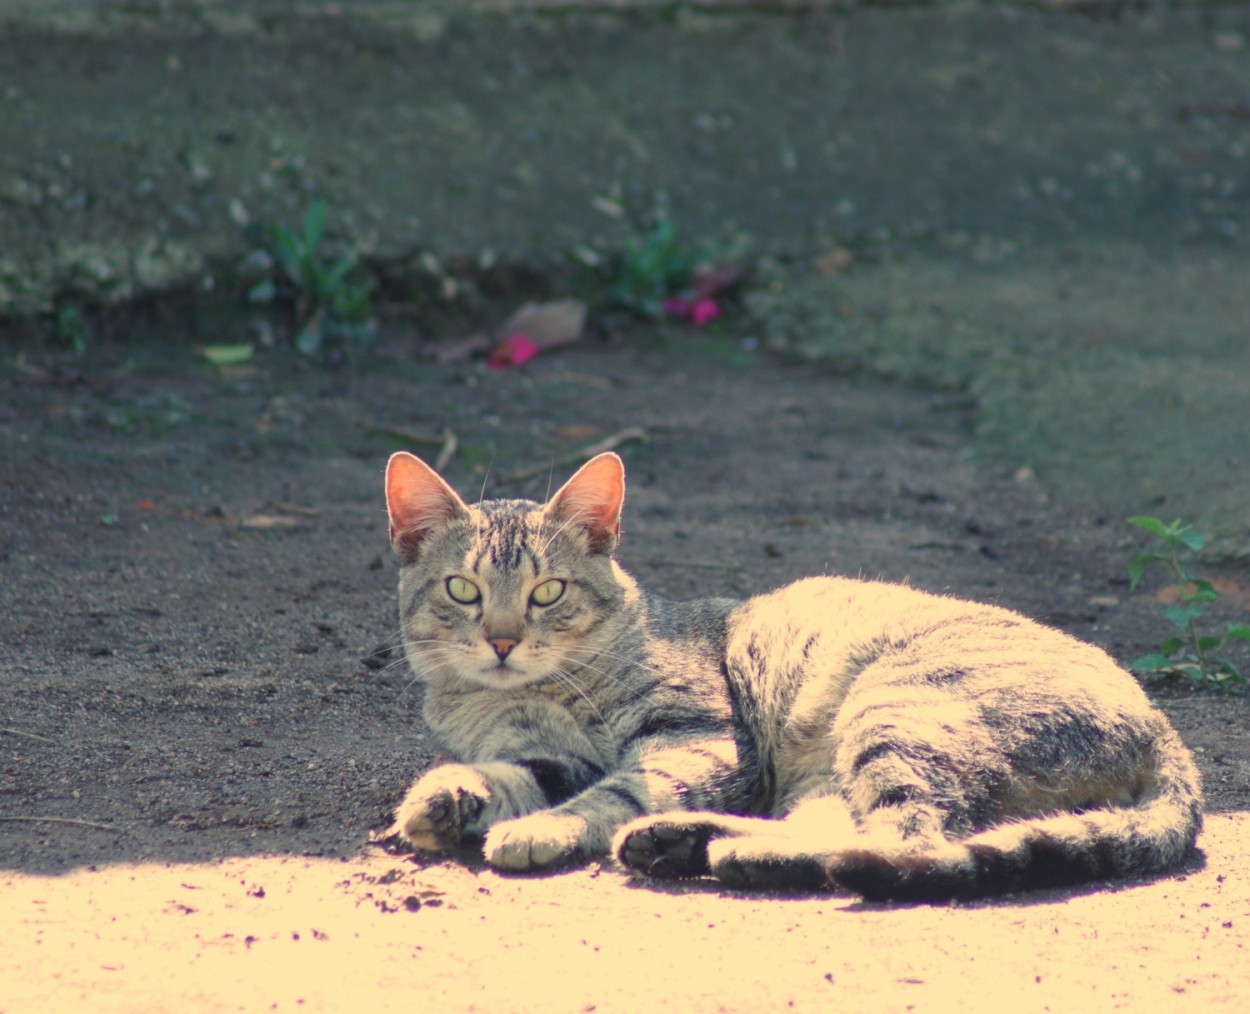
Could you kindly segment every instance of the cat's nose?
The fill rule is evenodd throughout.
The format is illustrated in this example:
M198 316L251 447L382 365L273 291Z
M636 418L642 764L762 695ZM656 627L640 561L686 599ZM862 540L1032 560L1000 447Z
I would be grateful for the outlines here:
M502 662L519 642L515 639L505 637L489 638L488 640Z

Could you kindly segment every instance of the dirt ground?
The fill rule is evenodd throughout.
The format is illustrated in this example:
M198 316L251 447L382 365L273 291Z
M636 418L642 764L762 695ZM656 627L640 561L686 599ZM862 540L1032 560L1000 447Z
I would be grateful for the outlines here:
M577 449L637 427L646 438L621 445L630 478L621 561L644 581L674 597L748 593L815 572L878 575L1013 606L1130 658L1154 646L1161 624L1152 587L1130 596L1124 573L1137 541L1122 521L1090 504L1057 503L1035 479L972 453L967 400L787 364L744 347L732 328L717 336L636 326L507 371L430 361L418 332L394 322L377 349L347 368L307 367L278 352L233 377L198 364L187 347L102 344L81 360L31 348L0 379L0 550L4 681L0 685L0 889L4 910L0 1010L214 1010L420 1006L430 1010L535 1010L988 1009L1193 1009L1244 1004L1250 901L1243 860L1250 795L1247 701L1180 691L1158 696L1202 764L1211 811L1199 858L1177 877L947 907L875 907L841 896L753 897L700 886L639 888L608 864L548 877L504 878L471 861L417 862L366 845L412 777L433 760L419 718L420 693L392 648L396 614L380 482L387 453L403 445L434 458L448 430L459 442L446 474L466 494L541 496L571 472ZM1226 574L1225 615L1245 614L1245 575Z

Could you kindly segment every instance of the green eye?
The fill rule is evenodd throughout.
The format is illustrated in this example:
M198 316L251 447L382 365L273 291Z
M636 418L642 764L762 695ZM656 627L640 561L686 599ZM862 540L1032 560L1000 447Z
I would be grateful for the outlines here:
M453 576L447 579L446 585L449 596L455 601L462 604L472 604L480 599L480 592L477 586L463 577Z
M531 594L531 601L537 606L548 606L557 601L562 595L565 589L565 581L558 579L550 579L537 586Z

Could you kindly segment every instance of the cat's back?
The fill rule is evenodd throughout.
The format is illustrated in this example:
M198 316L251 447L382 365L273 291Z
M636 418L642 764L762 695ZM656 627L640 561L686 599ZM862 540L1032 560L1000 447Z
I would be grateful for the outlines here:
M822 728L853 692L857 709L895 702L952 704L975 701L980 710L996 699L1014 711L1020 708L1054 709L1059 701L1092 713L1145 714L1153 710L1139 684L1102 650L1005 608L928 593L897 584L836 577L808 578L743 603L729 615L726 653L727 673L751 698L770 703L759 720L775 729Z
M829 784L830 772L845 760L844 778L851 778L856 761L906 740L926 755L946 757L949 768L971 774L992 772L1020 790L995 801L1000 813L1026 812L1038 802L1031 794L1066 756L1101 757L1099 764L1125 780L1154 743L1170 735L1165 718L1152 706L1136 680L1101 650L1009 610L879 582L830 577L807 579L743 603L729 616L725 670L733 698L753 702L736 713L761 781L760 799L781 814L794 800Z

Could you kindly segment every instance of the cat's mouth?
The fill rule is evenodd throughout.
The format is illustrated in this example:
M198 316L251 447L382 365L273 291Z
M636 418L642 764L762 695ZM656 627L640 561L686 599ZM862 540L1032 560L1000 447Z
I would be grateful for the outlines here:
M474 679L482 685L496 689L512 690L542 682L550 676L549 672L540 664L524 664L507 659L490 663L484 663L476 669Z
M492 680L504 680L512 682L527 679L529 675L526 669L510 663L507 659L482 666L481 673Z

